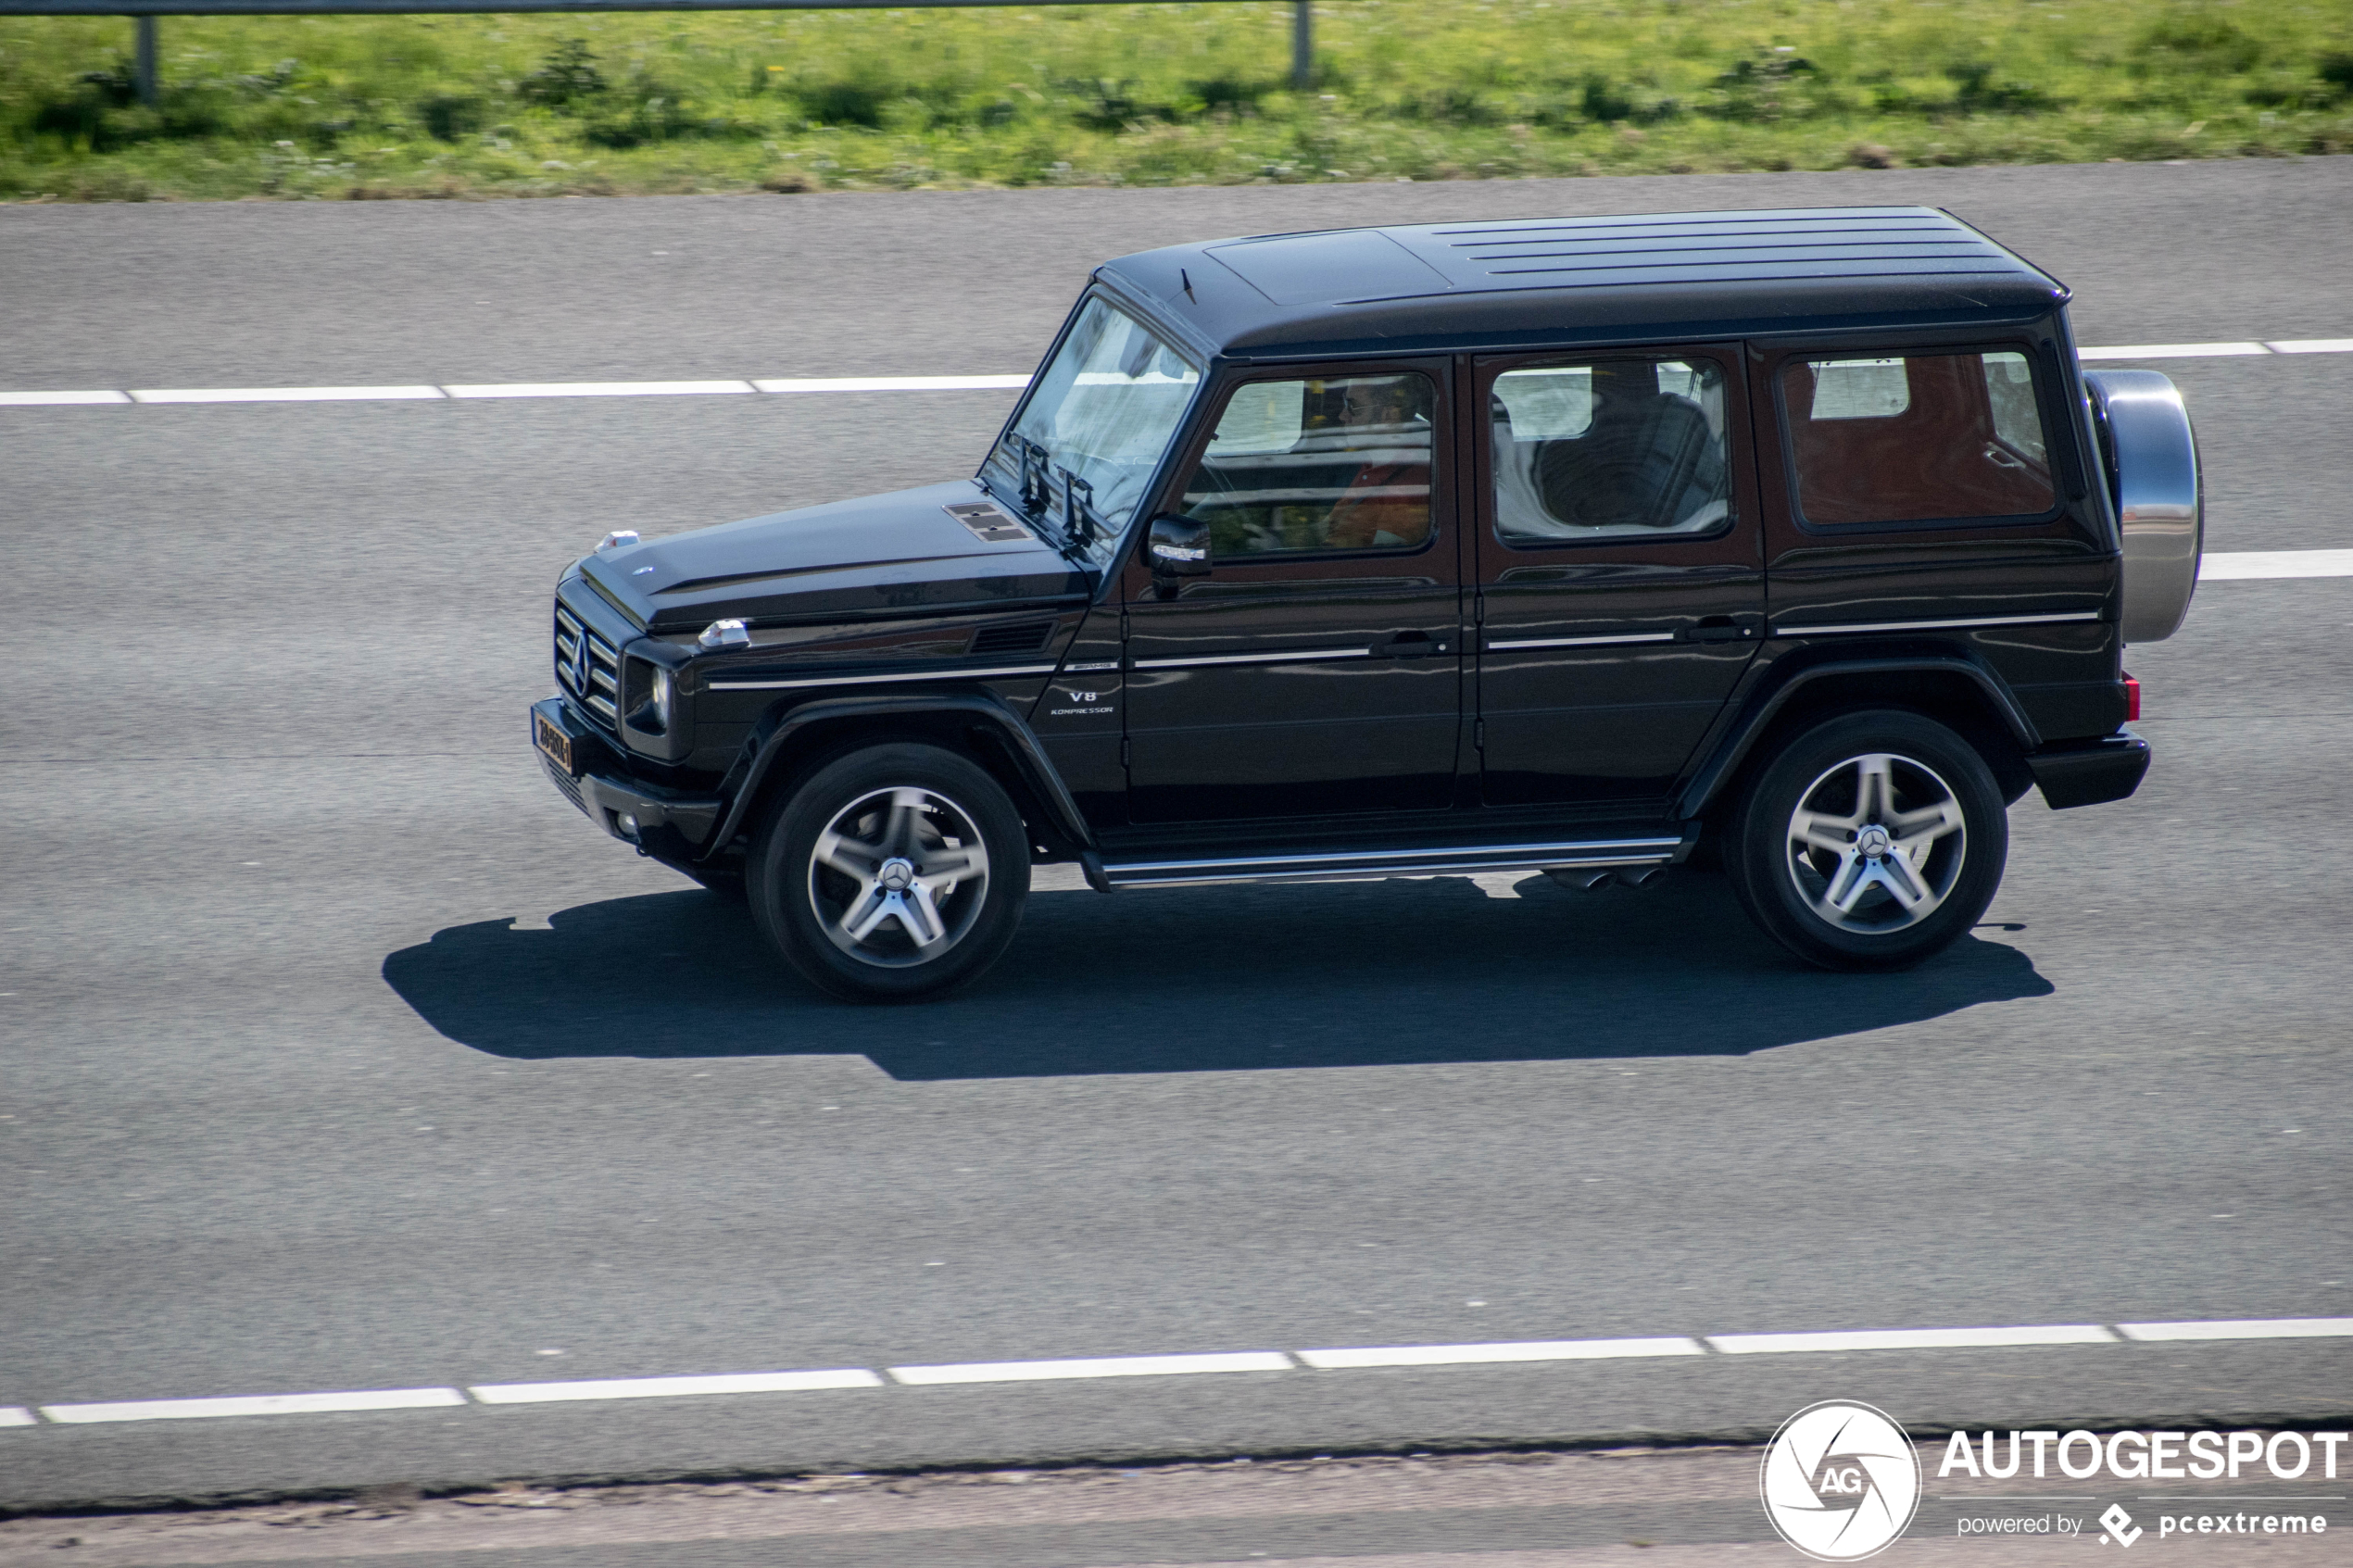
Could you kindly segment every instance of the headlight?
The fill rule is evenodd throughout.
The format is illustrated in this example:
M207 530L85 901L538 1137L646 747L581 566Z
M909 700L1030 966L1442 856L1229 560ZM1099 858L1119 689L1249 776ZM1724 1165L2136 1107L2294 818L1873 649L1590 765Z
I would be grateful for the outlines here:
M652 672L651 693L648 703L655 729L666 734L670 729L673 709L674 683L673 672L665 667L654 666Z
M675 705L675 684L673 671L648 660L631 659L629 686L632 702L628 715L630 727L648 734L667 734L671 732Z

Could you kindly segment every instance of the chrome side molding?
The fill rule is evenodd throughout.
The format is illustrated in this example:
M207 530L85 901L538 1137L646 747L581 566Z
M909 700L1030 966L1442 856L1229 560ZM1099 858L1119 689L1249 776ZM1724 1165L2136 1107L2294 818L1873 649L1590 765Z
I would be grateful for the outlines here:
M1692 834L1601 840L1446 847L1425 849L1310 853L1207 859L1103 862L1103 879L1114 888L1277 882L1315 882L1516 870L1553 872L1664 866L1687 855Z

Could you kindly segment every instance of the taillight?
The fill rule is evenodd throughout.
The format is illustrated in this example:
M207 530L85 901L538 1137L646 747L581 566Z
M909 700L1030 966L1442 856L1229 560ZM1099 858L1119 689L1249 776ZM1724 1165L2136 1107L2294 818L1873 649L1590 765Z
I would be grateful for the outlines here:
M2127 672L2122 678L2127 706L2125 722L2136 721L2140 719L2142 706L2140 683Z

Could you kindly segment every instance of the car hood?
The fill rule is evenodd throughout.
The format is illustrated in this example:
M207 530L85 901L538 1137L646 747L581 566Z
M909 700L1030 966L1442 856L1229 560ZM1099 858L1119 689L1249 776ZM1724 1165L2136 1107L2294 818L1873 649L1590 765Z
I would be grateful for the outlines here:
M948 505L987 498L980 485L966 480L750 518L592 555L580 564L600 593L654 633L698 632L715 620L732 618L768 625L943 613L964 608L990 612L1085 597L1091 588L1088 575L1041 539L987 544L945 509Z

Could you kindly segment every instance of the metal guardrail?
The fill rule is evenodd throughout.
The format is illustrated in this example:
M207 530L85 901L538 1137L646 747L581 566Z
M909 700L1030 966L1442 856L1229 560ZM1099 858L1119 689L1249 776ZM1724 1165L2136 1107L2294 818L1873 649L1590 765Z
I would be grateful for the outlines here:
M983 6L1030 6L1126 3L1123 0L0 0L0 17L69 16L123 16L137 19L134 75L141 98L152 106L158 93L157 18L178 17L656 12L723 10L960 8ZM1302 92L1312 84L1313 27L1312 0L1293 0L1291 84Z

